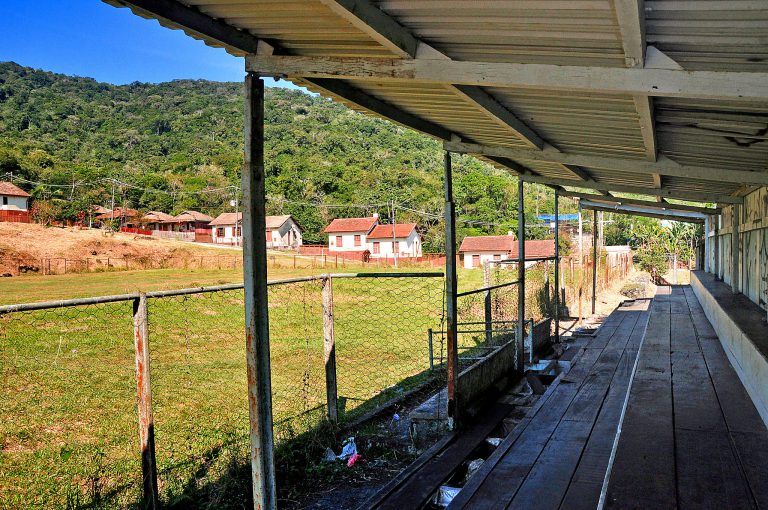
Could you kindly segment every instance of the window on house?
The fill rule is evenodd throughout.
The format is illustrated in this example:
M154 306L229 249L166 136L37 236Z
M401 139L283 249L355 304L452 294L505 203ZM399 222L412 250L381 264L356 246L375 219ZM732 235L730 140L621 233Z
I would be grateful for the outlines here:
M3 199L3 205L8 205L8 197L4 196Z
M242 234L242 227L239 227L239 226L234 229L235 233L234 235L237 237L240 237Z
M343 240L342 236L336 236L336 247L342 247L343 245Z
M493 257L494 260L501 260L501 254L494 254Z
M360 247L361 245L361 235L354 235L354 246L356 247Z
M222 227L218 227L216 230L216 236L219 237L225 237L225 229Z
M472 257L472 266L470 267L478 267L480 264L480 255L478 254L473 254Z
M397 253L400 253L401 247L401 243L400 241L396 241L395 244L395 249Z
M380 243L378 242L374 242L373 245L373 253L375 254L379 254L380 252Z

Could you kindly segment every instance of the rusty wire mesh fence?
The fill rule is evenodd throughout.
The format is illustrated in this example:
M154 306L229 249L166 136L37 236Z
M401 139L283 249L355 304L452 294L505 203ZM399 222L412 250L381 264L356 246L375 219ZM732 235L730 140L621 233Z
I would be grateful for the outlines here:
M39 507L81 506L124 507L136 504L142 498L141 459L139 452L133 313L138 296L117 296L115 302L87 304L75 299L69 307L53 303L50 308L21 311L0 310L0 350L2 354L2 409L0 413L0 501L11 507ZM443 275L431 273L425 275L349 277L311 277L269 284L270 337L275 438L278 447L325 425L329 414L327 384L336 384L338 418L343 424L356 419L415 388L430 384L444 384L444 371L430 370L429 327L443 320ZM202 496L215 504L233 470L248 466L248 412L242 287L228 286L211 290L147 293L148 337L159 493L164 503L181 504L189 498ZM336 369L332 375L326 371L325 354L329 340L336 342ZM331 336L323 318L330 308L333 326Z
M2 369L0 420L0 508L50 508L96 504L109 500L116 506L127 506L141 497L141 468L137 435L136 392L131 301L124 301L63 308L23 311L0 315L0 346Z
M516 261L506 261L490 262L484 266L484 282L481 288L460 293L457 301L459 361L462 369L480 360L502 345L515 340L518 317L519 287L519 276ZM525 270L525 327L526 336L530 333L532 325L555 317L554 260L530 261ZM440 339L439 363L443 362L445 354L444 330L437 330L432 335ZM523 348L530 353L532 347L531 338L527 337Z

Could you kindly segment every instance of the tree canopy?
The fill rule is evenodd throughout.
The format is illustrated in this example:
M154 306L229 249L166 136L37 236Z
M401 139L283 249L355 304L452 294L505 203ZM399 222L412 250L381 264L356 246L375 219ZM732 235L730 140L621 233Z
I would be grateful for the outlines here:
M190 208L213 215L229 210L239 181L243 158L243 84L182 80L156 84L136 83L119 86L32 69L9 62L0 66L0 180L11 173L16 183L33 194L33 198L50 203L62 219L73 219L92 205L110 206L114 191L116 205L175 214ZM442 150L438 141L390 122L358 113L327 99L297 90L270 88L266 92L265 131L268 213L291 213L305 230L305 240L323 241L322 229L332 218L377 213L388 219L390 202L396 203L397 221L418 222L425 236L425 248L438 252L442 247ZM454 187L459 217L458 236L505 233L516 228L517 177L470 157L454 157ZM533 225L536 212L552 212L554 192L542 185L526 185L526 214ZM530 229L532 236L545 236L545 229ZM570 201L563 201L563 212L573 207Z

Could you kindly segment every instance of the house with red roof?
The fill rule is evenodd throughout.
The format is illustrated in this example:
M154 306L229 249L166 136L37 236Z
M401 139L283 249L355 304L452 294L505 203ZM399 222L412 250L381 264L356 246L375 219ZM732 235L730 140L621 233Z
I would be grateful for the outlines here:
M352 252L358 252L362 255L365 252L370 250L367 244L367 237L378 224L378 215L374 214L373 216L362 218L339 218L335 219L322 231L328 235L328 246L329 253L338 252L344 252L348 254Z
M486 262L508 260L515 260L518 256L518 243L512 234L497 236L466 236L459 247L459 255L463 257L464 267L468 269L475 268L481 268ZM525 245L525 260L554 256L555 252L554 240L526 240ZM526 266L532 265L536 261L526 262Z
M368 234L367 239L371 258L416 258L422 256L422 240L415 223L399 223L394 225L390 224L378 225Z
M30 223L28 202L31 195L10 182L0 181L0 221L19 222L26 223Z

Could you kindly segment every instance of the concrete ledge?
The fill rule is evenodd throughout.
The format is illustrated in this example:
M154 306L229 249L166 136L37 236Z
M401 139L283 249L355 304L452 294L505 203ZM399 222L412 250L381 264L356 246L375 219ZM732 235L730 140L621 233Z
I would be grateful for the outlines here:
M733 367L765 423L768 427L768 325L764 322L765 312L760 307L741 294L734 295L728 285L715 279L713 275L700 271L693 271L691 275L691 286L707 317L715 331Z

